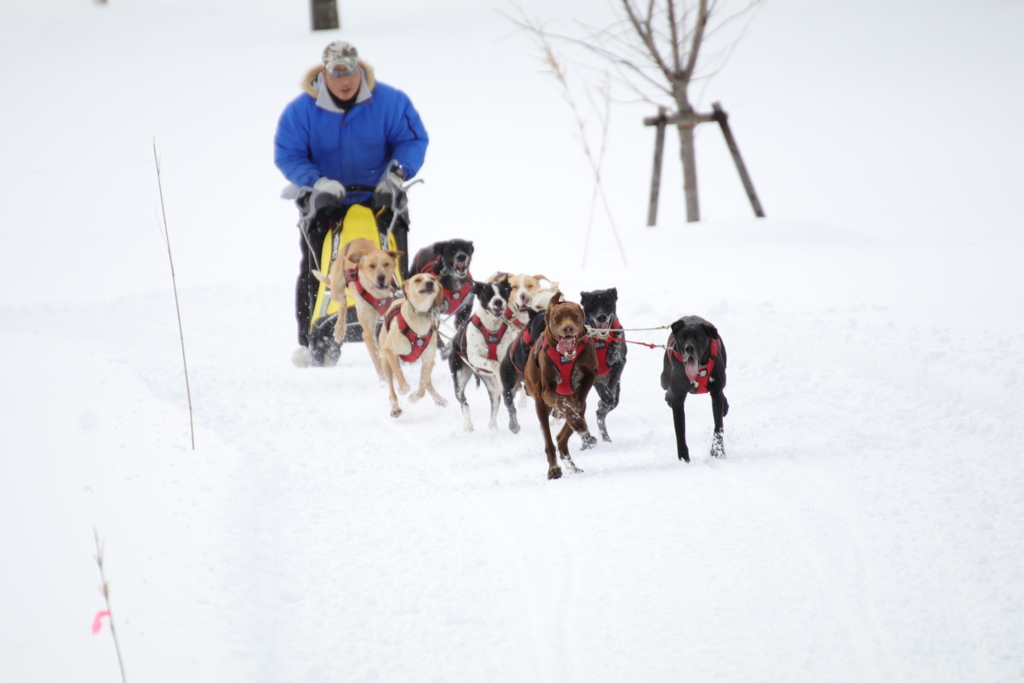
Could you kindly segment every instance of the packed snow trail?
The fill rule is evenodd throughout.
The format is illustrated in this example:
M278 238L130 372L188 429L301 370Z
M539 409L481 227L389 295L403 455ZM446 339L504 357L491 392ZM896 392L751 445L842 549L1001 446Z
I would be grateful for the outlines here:
M479 676L496 680L610 680L633 676L662 681L678 670L710 675L785 677L792 661L801 660L806 674L841 680L888 680L931 665L904 655L927 642L930 655L964 637L991 641L979 609L965 610L946 586L976 582L975 566L953 563L939 571L923 558L901 551L909 535L941 556L949 542L995 550L999 539L980 535L937 501L982 495L1010 515L1009 530L1021 521L1021 505L997 473L971 458L997 424L1019 435L1020 415L1011 402L1020 390L1012 384L987 396L987 409L1002 401L1002 411L979 410L969 386L950 396L935 396L937 348L947 348L951 364L971 335L954 330L921 333L893 328L873 309L783 315L766 306L720 307L711 312L731 351L725 461L710 459L711 405L697 397L687 403L693 464L676 461L671 422L658 385L661 353L631 348L620 406L607 420L614 442L581 453L576 437L570 445L584 473L547 483L539 429L527 405L519 436L502 428L464 433L458 411L402 398L403 416L394 420L361 344L348 345L339 368L297 371L280 360L242 373L225 358L203 368L204 424L247 452L238 481L237 537L231 536L238 576L229 581L238 611L237 648L251 652L252 677L313 680L337 671L355 679ZM886 383L865 372L863 340L884 332L895 364ZM908 600L929 614L930 628L893 627ZM1020 368L1013 346L993 335L989 352ZM437 364L434 384L451 400L452 391L445 364ZM736 648L777 654L769 662L730 654ZM478 388L468 395L474 412L486 411L486 394ZM645 326L653 316L626 307L623 316ZM460 643L457 657L438 643ZM961 410L965 419L944 420Z

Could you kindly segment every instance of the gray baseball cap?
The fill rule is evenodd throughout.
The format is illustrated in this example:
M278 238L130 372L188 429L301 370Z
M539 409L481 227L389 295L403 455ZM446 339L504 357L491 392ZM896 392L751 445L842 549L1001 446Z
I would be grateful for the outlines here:
M322 60L325 68L329 71L340 69L347 72L354 72L358 64L358 53L355 47L346 41L338 40L329 44L325 49L323 53Z

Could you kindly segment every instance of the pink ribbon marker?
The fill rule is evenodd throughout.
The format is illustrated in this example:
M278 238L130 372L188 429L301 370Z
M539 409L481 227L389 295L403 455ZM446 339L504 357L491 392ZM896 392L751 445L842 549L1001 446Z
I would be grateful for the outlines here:
M110 612L105 610L101 610L96 613L91 629L93 635L98 634L102 628L103 623L102 621L104 617L110 617Z

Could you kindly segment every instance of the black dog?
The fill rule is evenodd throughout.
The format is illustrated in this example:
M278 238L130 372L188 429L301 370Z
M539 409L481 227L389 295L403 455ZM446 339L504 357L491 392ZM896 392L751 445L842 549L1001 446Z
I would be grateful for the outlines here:
M723 438L723 417L728 414L729 404L723 392L726 385L726 349L715 326L698 316L684 316L672 324L665 355L661 384L666 391L665 399L672 410L679 459L689 462L689 452L686 443L684 403L688 394L711 393L714 421L714 435L710 454L715 457L725 457Z
M515 337L501 361L499 372L502 385L503 399L509 414L509 428L511 432L516 433L520 431L514 399L516 394L523 382L526 363L534 343L543 336L546 324L545 312L528 309L529 322Z
M472 296L472 286L473 280L470 270L471 261L474 250L473 242L461 239L454 239L445 241L436 242L419 250L413 259L412 273L430 273L436 276L442 287L444 299L440 314L447 316L455 315L455 328L460 327L470 316L472 305L468 303ZM442 358L447 358L448 348L438 339Z
M624 335L616 313L617 288L581 293L581 302L586 318L586 322L596 346L599 368L599 375L594 385L599 397L597 412L597 422L603 441L611 442L605 423L606 416L618 405L620 393L620 379L626 360L626 345L624 341L613 341L617 339L624 340Z

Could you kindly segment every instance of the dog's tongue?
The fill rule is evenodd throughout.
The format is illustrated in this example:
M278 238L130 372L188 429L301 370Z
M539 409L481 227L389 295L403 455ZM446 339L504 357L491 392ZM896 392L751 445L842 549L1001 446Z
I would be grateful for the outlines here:
M565 336L561 337L557 345L557 351L563 355L572 355L576 344L576 340L575 336Z
M699 368L698 364L696 359L691 358L684 361L684 367L687 378L691 383L696 380Z

